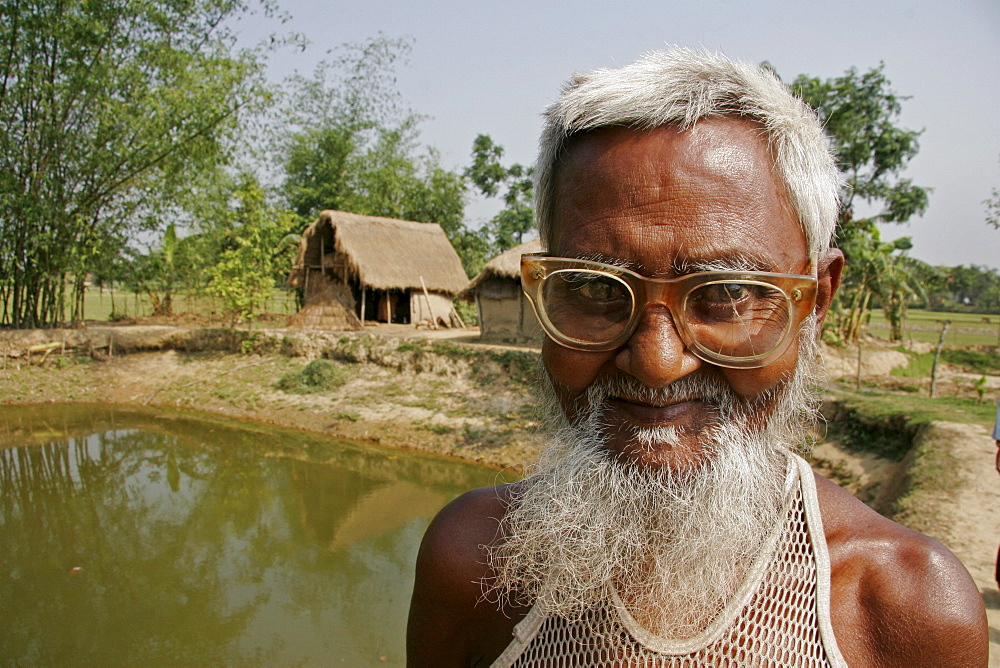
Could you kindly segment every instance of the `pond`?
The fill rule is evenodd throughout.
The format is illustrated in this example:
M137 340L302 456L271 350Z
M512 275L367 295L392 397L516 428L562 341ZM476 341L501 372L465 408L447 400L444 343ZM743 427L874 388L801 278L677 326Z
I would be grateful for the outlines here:
M301 432L216 420L186 413L90 405L0 406L0 663L12 665L405 665L404 636L416 551L427 524L440 507L466 489L498 482L497 472L458 463L363 447Z

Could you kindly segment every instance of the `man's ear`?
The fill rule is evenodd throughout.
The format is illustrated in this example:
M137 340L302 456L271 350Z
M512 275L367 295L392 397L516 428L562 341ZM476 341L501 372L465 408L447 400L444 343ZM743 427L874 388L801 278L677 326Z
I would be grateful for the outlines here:
M841 282L841 277L845 261L843 252L837 248L830 248L819 260L817 276L818 280L817 293L815 311L819 326L823 323L832 302L833 297Z

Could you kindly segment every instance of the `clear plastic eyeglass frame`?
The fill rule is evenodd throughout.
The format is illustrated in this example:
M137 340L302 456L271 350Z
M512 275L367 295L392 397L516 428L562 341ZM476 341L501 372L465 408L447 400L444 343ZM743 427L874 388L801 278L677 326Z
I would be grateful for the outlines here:
M648 278L626 268L593 261L549 256L538 253L521 255L522 288L532 305L543 329L554 342L571 349L586 351L612 351L624 345L635 331L646 309L655 303L665 306L683 343L694 354L711 364L731 368L758 368L770 364L786 351L807 316L814 310L817 289L816 258L811 258L809 275L746 271L705 271L668 279ZM692 307L708 289L727 296L738 290L754 290L768 296L767 307L751 318L693 322ZM560 277L563 284L579 285L600 283L600 291L617 290L619 310L606 309L598 315L587 314L575 318L574 329L583 331L567 331L565 312L581 311L566 297L546 297L550 294L570 295L576 288L563 286L561 294L546 284ZM735 333L741 339L727 351L718 342ZM738 307L734 299L725 310L735 312ZM586 303L612 303L611 299L601 302L587 298ZM553 320L562 320L562 326Z

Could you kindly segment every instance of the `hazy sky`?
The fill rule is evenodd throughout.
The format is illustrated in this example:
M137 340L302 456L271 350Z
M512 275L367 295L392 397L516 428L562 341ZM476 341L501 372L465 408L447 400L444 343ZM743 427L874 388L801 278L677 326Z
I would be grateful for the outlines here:
M346 42L361 42L377 34L414 39L410 59L398 68L398 88L413 111L430 116L421 126L421 141L439 150L445 167L459 170L468 164L474 136L485 132L506 149L506 162L533 163L542 109L552 101L571 72L629 64L643 52L670 44L700 46L752 62L769 61L786 81L802 73L827 78L840 75L851 66L863 71L882 63L896 93L912 97L904 103L900 124L907 129L924 129L918 153L903 176L932 189L928 213L902 226L884 226L884 238L911 235L915 245L911 255L937 265L979 264L1000 269L1000 231L985 226L983 201L1000 182L1000 2L996 0L846 0L824 3L784 0L731 1L721 0L639 0L614 8L610 2L534 0L423 2L419 0L278 0L279 6L293 17L285 26L250 19L239 24L249 39L274 30L301 32L312 42L304 52L290 50L274 55L270 73L276 81L295 71L310 74L316 62L330 56L326 51ZM474 202L467 211L472 224L492 211L487 205Z

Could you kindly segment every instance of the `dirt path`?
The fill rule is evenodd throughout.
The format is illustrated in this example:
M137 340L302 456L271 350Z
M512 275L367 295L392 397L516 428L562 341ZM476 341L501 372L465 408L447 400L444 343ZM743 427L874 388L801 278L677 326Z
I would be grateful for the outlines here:
M979 425L947 423L933 423L924 438L945 440L951 453L957 460L962 484L947 494L934 497L923 510L928 514L936 516L936 524L942 528L927 532L948 546L961 560L971 573L983 596L989 620L991 666L1000 666L1000 596L994 576L994 569L1000 535L1000 478L994 466L996 451L994 442L987 430Z

